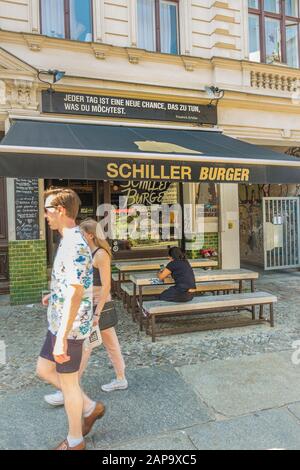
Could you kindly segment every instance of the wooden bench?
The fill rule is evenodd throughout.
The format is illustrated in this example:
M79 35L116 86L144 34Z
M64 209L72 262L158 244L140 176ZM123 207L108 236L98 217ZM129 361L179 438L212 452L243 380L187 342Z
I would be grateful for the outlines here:
M272 328L274 325L274 303L277 302L277 297L269 293L263 292L252 292L232 295L210 296L196 297L191 301L184 303L176 303L160 301L149 301L143 302L142 308L147 321L146 333L152 335L152 342L155 342L156 335L163 335L197 331L259 324L269 322ZM225 312L233 312L238 313L242 310L248 311L251 307L252 319L245 319L228 323L221 319L214 325L194 325L190 326L164 329L157 330L156 318L162 318L185 316L196 316L200 314L205 314ZM268 321L264 316L264 306L268 304L270 311L270 317ZM259 307L259 318L256 320L256 307Z
M112 290L113 294L117 295L117 297L121 298L121 288L122 284L127 282L128 284L129 279L129 275L124 275L120 282L119 279L119 273L112 273L111 280L112 278Z
M245 269L223 270L216 270L206 271L202 269L194 269L194 272L196 284L201 284L205 282L239 282L239 292L243 293L243 285L246 281L251 283L251 292L255 292L255 281L259 278L259 273ZM135 273L130 275L130 279L134 286L134 290L135 304L138 305L140 310L139 315L140 319L144 318L141 307L143 303L143 291L146 286L153 286L153 278L156 278L158 272L149 272L147 273ZM165 285L170 285L174 284L174 280L170 277L167 277L164 282Z
M219 295L218 294L222 293L224 294L233 292L234 293L239 291L239 283L227 281L228 282L204 282L196 285L196 291L195 295L204 293L208 292ZM135 318L135 314L137 307L134 297L134 285L131 283L123 283L121 286L121 290L124 292L123 301L124 306L132 313L133 318ZM143 297L151 297L159 295L171 286L167 285L152 285L150 286L145 286L143 290Z

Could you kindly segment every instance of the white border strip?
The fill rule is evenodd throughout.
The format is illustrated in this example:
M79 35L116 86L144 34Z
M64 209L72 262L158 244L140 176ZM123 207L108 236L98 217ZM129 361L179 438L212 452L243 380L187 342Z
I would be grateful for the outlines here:
M152 160L158 160L185 163L185 162L196 163L211 163L234 164L241 166L248 165L267 166L300 167L300 161L284 160L256 159L244 158L208 156L199 154L194 156L182 154L165 154L155 153L107 151L55 148L18 146L0 145L0 153L17 154L38 154L47 156L51 155L73 157L88 157L99 158L122 159L146 160L150 165Z
M10 115L8 119L15 121L30 121L67 123L78 124L85 124L113 126L149 128L167 129L193 131L217 132L222 133L221 129L217 127L210 128L210 127L191 126L173 125L139 123L127 121L118 122L114 121L89 119L88 118L84 119L57 117L51 117L45 114L42 116L30 116Z

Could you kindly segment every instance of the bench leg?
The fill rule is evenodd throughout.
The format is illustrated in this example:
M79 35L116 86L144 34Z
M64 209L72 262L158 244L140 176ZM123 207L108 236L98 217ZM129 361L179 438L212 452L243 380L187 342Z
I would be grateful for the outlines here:
M134 297L131 297L130 300L131 305L130 309L132 317L132 320L135 321L136 321L135 312L135 304Z
M256 318L256 311L255 306L252 306L252 320L254 321Z
M129 294L127 294L126 297L126 307L129 313L131 313L131 298Z
M243 281L240 280L239 283L239 293L242 293L243 289Z
M143 301L142 296L142 286L139 286L139 299L138 312L140 323L140 331L143 331L143 320L142 303Z
M274 319L274 307L273 303L271 304L270 305L270 323L271 327L274 327L275 324Z
M116 288L117 292L117 296L120 300L121 296L121 281L122 275L121 277L121 272L119 271L118 275L117 290Z
M142 313L140 309L138 311L138 315L139 321L140 331L143 331L143 322Z
M264 306L262 305L260 305L259 315L259 319L262 320L264 320Z
M152 338L152 342L155 342L155 340L156 326L155 315L152 315L151 318L151 330Z
M131 313L131 297L128 293L127 295L127 303L126 301L127 308L129 313Z
M146 321L146 334L149 335L150 335L150 316L148 313Z
M135 283L133 285L133 290L132 307L132 311L133 319L135 322L137 318L136 314L137 304L137 287Z

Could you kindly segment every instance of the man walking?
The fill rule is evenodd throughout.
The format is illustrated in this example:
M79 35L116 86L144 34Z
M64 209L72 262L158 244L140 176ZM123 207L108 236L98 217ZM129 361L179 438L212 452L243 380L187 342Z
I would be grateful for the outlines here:
M37 375L45 381L62 390L64 396L65 408L69 425L69 433L67 437L55 450L85 450L84 437L91 429L95 421L103 416L105 412L105 407L101 402L97 403L93 401L80 389L79 374L84 339L89 336L92 326L92 285L93 281L92 258L90 250L75 222L80 206L80 200L78 196L73 190L66 188L58 188L45 191L45 216L51 230L58 230L62 237L54 262L51 281L51 294L43 298L43 304L48 306L48 332L37 363Z

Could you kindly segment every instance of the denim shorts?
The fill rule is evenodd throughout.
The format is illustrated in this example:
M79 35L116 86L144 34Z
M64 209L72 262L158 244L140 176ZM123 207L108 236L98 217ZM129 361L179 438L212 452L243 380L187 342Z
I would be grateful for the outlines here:
M57 373L63 374L68 373L74 373L79 371L81 363L83 348L83 344L84 340L67 340L68 347L67 354L71 357L69 361L62 364L56 363L53 355L54 345L55 347L56 336L54 335L48 330L46 338L40 354L40 357L55 363Z

